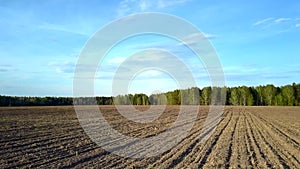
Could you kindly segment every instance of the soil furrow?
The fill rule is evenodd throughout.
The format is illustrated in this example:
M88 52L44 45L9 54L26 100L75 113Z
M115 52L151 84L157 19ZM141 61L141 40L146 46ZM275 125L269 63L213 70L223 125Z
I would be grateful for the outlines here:
M270 162L266 160L266 154L262 151L261 146L256 135L253 130L254 130L255 126L255 124L251 123L249 119L249 112L246 112L246 120L247 136L250 141L250 148L253 148L249 150L251 150L252 154L252 156L251 156L254 161L252 163L254 167L259 168L271 168L271 166L272 166Z
M79 124L73 107L42 107L0 108L1 123L0 130L0 168L108 168L192 168L253 168L257 169L264 168L299 168L300 164L300 107L226 107L225 111L213 133L205 140L201 140L203 126L209 107L200 107L200 111L197 119L186 137L168 151L153 157L137 159L122 157L106 151L91 140ZM121 133L130 137L149 138L162 133L172 126L178 116L179 106L167 106L164 113L157 119L150 123L138 123L121 118L115 106L99 106L106 119L112 127ZM91 125L90 126L92 133L100 131L108 135L105 125ZM192 122L187 119L181 121L174 132ZM107 140L107 145L121 143L121 139ZM147 145L141 149L137 149L135 153L139 153L151 147ZM139 109L147 110L146 106L135 106ZM86 111L92 110L86 106ZM194 110L184 107L188 110Z
M294 146L294 148L298 149L300 152L300 145L296 140L292 138L287 134L285 133L273 124L270 122L269 122L265 119L258 115L256 114L258 113L253 113L253 115L254 115L261 120L266 124L273 130L284 138ZM282 126L281 128L283 128Z
M255 122L253 119L252 114L249 114L249 119L251 122L251 123L256 125L255 130L254 129L255 134L260 141L259 140L260 146L259 146L261 150L266 151L265 154L265 158L269 164L268 167L273 167L273 168L277 166L278 168L280 165L280 168L285 168L285 167L289 168L286 164L282 159L282 157L277 153L279 152L274 151L273 147L271 146L270 145L270 141L266 140L264 136L265 134L266 133L262 133L262 129L259 126L259 122L258 118Z
M291 146L290 145L292 144L287 144L285 140L281 137L276 136L276 134L274 134L274 130L267 126L267 124L261 121L258 124L265 132L262 134L265 141L273 151L278 157L282 165L286 168L294 168L300 165L298 158L299 160L300 158L300 151L299 151ZM252 117L257 119L257 121L261 120L254 115L251 115L254 116ZM291 151L282 151L283 147L284 149L285 150L289 150ZM290 164L291 166L291 167L289 166Z

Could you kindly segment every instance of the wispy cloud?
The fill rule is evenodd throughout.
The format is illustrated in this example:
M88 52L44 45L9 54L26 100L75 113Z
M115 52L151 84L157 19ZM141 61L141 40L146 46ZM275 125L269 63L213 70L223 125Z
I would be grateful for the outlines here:
M286 22L291 20L291 18L279 18L274 21L276 23L281 23Z
M217 35L213 34L208 34L204 33L205 38L210 39L214 39L218 37Z
M153 10L157 10L162 9L169 7L183 4L191 0L124 0L119 3L119 6L117 10L118 16L123 16L131 13L142 12Z
M0 67L0 72L7 72L13 70L13 66L8 64L1 64Z
M158 0L157 5L158 8L165 8L171 6L182 4L186 3L187 2L191 0Z
M0 64L0 67L12 67L12 65L8 64Z
M256 26L264 24L269 22L273 20L275 18L265 18L267 19L260 20L254 23L253 26Z
M291 70L285 73L291 74L292 73L296 74L300 74L300 69L296 69L298 68Z
M58 73L74 73L75 65L73 62L58 62L55 61L48 63L48 65L54 67L57 74Z
M0 68L0 72L6 72L10 70L4 68Z
M197 33L193 33L195 34L191 34L185 37L184 39L184 43L182 42L178 44L181 45L192 45L198 42L200 41L198 40L209 39L213 39L217 38L217 35L211 34L202 33L204 34Z
M270 83L276 83L280 84L281 82L286 80L292 78L291 76L285 74L267 73L248 73L240 74L242 73L237 73L235 74L225 74L226 78L227 84L232 86L243 85L258 85ZM260 81L258 82L254 82L253 79L260 79Z
M63 25L59 25L47 23L44 23L40 25L35 26L39 29L41 29L49 31L58 31L68 33L80 35L87 36L91 35L90 34L81 30L79 31L80 30L76 30L73 28L68 28L67 26Z
M149 50L139 54L140 55L134 55L127 59L120 65L117 67L118 71L115 72L117 76L115 77L118 79L127 79L130 75L130 77L135 74L139 71L146 69L145 73L143 73L143 76L140 76L139 79L145 79L149 78L154 79L162 79L166 78L165 76L161 76L162 74L160 70L160 68L165 71L179 78L180 79L188 79L187 75L191 74L190 73L190 70L186 67L182 61L177 58L175 58L169 53L165 51L157 50ZM104 71L108 70L109 71L108 69L104 69L100 71ZM116 61L121 60L123 59L116 59ZM155 68L159 68L159 70L157 69ZM110 71L114 71L116 70L112 70ZM180 69L177 68L180 67Z
M126 57L113 57L115 58L110 58L108 61L109 64L114 65L118 65L122 63L124 60L125 62Z
M264 74L260 76L264 79L277 79L275 80L282 79L286 79L290 78L290 76L285 74Z
M245 64L245 65L226 67L224 67L224 71L226 78L227 82L232 83L247 83L251 84L253 81L253 79L260 79L260 84L267 82L275 82L279 83L283 80L290 79L292 79L298 76L300 72L300 68L296 67L294 69L288 70L281 70L275 71L271 69L273 68L260 66L256 64Z
M253 23L253 26L257 27L259 26L263 28L264 29L276 26L277 24L277 26L282 25L286 25L284 26L288 25L288 29L289 31L290 27L294 27L295 24L295 27L300 27L300 23L297 23L299 19L300 18L283 18L285 17L277 18L270 17L262 20L256 21L258 22ZM279 31L281 32L285 32L286 30L284 31ZM279 28L282 29L282 27Z

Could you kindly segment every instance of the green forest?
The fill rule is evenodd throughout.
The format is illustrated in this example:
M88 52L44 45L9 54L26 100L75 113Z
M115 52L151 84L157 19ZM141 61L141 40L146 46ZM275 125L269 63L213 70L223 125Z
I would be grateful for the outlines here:
M181 90L170 91L165 93L153 94L149 96L145 94L139 94L119 95L115 97L96 97L96 99L92 97L85 97L73 99L72 97L31 97L9 96L0 96L0 106L47 106L70 105L77 104L88 105L92 104L105 105L111 105L116 104L123 105L127 105L131 104L136 105L181 105L179 104L188 105L210 105L220 103L222 97L227 99L223 101L226 105L247 106L300 106L300 84L292 83L294 84L277 87L271 84L254 87L241 86L235 87L205 87L201 89L197 87Z

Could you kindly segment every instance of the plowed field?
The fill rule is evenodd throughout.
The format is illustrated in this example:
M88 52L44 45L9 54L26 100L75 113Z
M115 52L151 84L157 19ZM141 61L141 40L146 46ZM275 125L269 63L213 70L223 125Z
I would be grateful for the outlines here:
M148 158L137 159L121 157L106 151L92 141L85 133L79 123L74 108L70 107L34 107L0 108L0 168L80 168L84 167L105 168L223 168L289 168L293 169L300 168L300 107L226 107L218 126L212 135L203 142L199 141L202 126L208 111L208 107L201 107L198 118L188 136L171 149L160 155ZM150 123L135 123L120 117L115 108L111 106L100 106L102 112L113 128L127 136L144 138L153 136L164 131L175 121L178 114L178 106L169 106L160 118ZM139 107L136 109L147 109L147 107Z

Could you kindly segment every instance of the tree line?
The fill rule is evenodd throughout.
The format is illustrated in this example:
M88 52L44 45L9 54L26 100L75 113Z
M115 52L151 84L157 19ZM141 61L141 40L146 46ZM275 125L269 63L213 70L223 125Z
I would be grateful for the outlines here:
M149 96L145 94L136 94L120 95L113 97L83 97L74 99L71 97L28 97L6 96L0 96L0 106L47 106L68 105L79 104L86 105L90 104L107 105L119 104L120 105L179 105L181 104L186 105L214 105L222 102L227 105L246 106L300 106L300 84L292 83L294 84L277 87L271 84L254 87L241 86L235 87L205 87L201 89L197 87L181 90L176 90L163 93L153 94Z
M300 84L296 84L294 83L291 85L287 85L280 87L276 87L273 85L269 84L269 85L253 87L248 87L244 86L229 88L227 90L227 95L226 104L233 105L245 105L250 106L254 105L259 106L300 106Z

